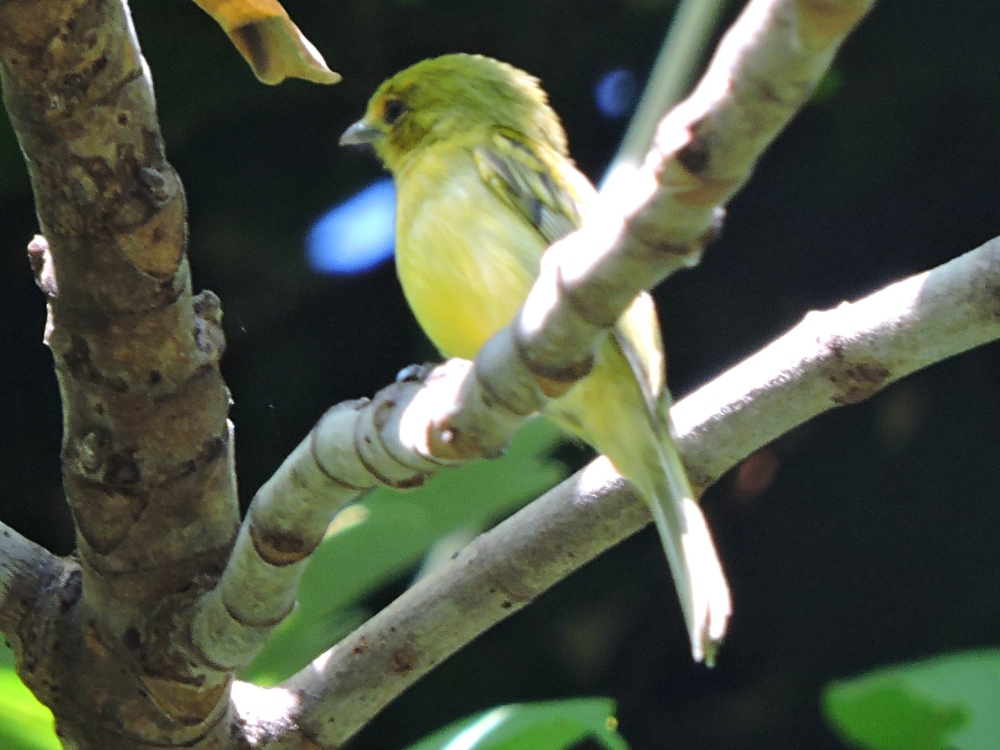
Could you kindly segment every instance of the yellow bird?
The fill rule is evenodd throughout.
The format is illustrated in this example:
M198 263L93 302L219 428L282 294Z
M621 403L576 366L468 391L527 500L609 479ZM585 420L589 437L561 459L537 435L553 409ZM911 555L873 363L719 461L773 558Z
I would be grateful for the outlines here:
M384 82L371 98L364 117L343 132L341 145L371 145L393 176L397 190L396 239L397 270L406 298L423 330L444 355L472 359L486 340L512 320L539 273L540 258L549 244L580 226L597 193L569 158L565 134L536 79L511 65L481 56L454 54L419 62ZM621 474L631 481L648 503L670 565L696 660L711 663L725 632L731 609L729 590L708 528L671 438L663 350L653 298L640 294L610 333L598 343L593 370L562 397L550 403L544 414L609 458Z

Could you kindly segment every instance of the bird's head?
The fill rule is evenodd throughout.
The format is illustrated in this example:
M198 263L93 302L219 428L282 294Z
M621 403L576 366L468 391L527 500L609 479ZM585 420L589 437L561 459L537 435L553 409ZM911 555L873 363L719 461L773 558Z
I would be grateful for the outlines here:
M463 54L452 54L422 61L402 71L383 83L371 97L364 117L346 130L340 138L341 145L371 145L389 170L394 171L412 154L436 142L487 126L506 127L547 145L562 154L566 154L566 138L558 118L547 102L547 97L534 77L510 65L484 56Z

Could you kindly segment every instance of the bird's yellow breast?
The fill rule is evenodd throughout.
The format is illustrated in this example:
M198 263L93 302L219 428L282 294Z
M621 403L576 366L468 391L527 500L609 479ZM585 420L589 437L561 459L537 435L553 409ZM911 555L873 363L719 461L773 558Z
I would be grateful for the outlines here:
M546 246L541 236L480 179L472 154L473 144L450 143L430 147L417 155L397 173L396 261L398 274L407 299L424 331L444 355L472 359L488 338L510 321L524 300L538 272L539 260Z

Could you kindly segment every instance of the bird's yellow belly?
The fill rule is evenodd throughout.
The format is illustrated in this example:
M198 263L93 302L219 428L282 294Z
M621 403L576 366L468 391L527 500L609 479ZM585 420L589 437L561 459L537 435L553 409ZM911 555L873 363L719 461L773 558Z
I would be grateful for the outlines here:
M447 181L406 181L404 191L420 191L420 195L401 196L397 205L418 207L412 212L401 211L397 217L397 271L406 297L420 325L437 348L445 355L472 359L485 341L511 320L524 300L538 271L538 265L544 246L536 232L515 217L480 180L469 162L470 169L453 174Z

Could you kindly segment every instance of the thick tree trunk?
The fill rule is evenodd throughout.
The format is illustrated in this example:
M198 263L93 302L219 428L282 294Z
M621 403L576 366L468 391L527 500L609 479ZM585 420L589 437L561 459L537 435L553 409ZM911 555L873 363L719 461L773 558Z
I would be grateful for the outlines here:
M48 299L47 343L54 357L64 412L63 485L77 526L78 555L20 611L11 634L23 679L55 713L59 733L70 748L133 748L183 744L202 747L226 711L230 673L209 668L189 648L187 609L195 596L213 585L228 556L239 522L227 413L229 395L217 369L223 341L218 300L209 292L193 298L186 257L185 197L177 175L164 157L149 74L139 50L127 8L118 0L53 1L9 0L0 3L0 57L4 100L28 163L41 232L28 251L38 282Z

